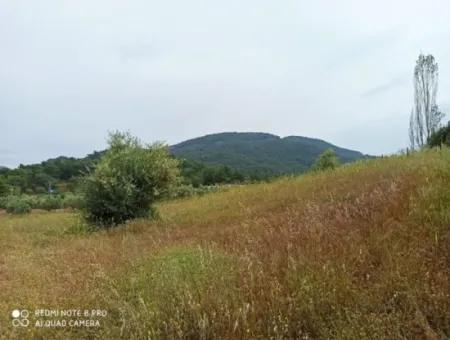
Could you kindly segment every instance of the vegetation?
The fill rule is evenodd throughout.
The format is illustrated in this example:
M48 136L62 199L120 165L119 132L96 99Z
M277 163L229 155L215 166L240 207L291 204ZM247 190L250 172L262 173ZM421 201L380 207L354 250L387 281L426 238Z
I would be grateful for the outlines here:
M442 127L431 135L428 140L428 143L427 143L429 147L441 147L445 145L450 147L450 122L449 122L446 127Z
M360 153L340 148L320 140L294 136L283 138L268 134L260 133L223 133L198 138L175 145L170 148L171 153L175 155L180 165L181 184L195 187L208 186L222 184L230 184L245 183L266 180L285 174L305 172L313 165L315 159L324 151L331 148L337 155L342 162L349 162L366 157ZM25 194L36 195L47 193L76 193L80 191L81 184L85 175L94 171L106 151L102 151L93 153L83 158L59 157L54 159L50 159L39 164L21 165L16 169L0 168L0 196L12 194L17 195Z
M224 184L241 183L245 181L250 181L256 179L255 177L245 176L242 173L227 166L221 165L213 166L191 160L183 159L182 158L180 168L181 174L184 184L191 185L194 187L209 186L219 184Z
M64 208L79 209L83 206L83 198L79 195L68 193L64 194L53 194L31 195L11 195L0 197L0 209L6 209L8 205L15 205L18 201L22 205L26 204L30 209L53 210ZM28 210L24 212L30 212Z
M339 166L339 160L336 154L332 149L329 149L325 151L318 157L313 166L313 170L318 171L328 170L332 170Z
M421 148L426 144L428 139L437 131L445 114L439 110L436 100L438 85L438 65L435 59L432 55L426 56L420 53L414 71L414 106L410 116L409 136L411 149Z
M25 200L21 199L17 197L13 197L12 199L8 200L4 203L5 208L7 213L14 214L22 214L29 213L31 210L31 204Z
M85 178L83 187L85 200L84 213L87 220L97 225L108 226L119 224L131 219L142 217L148 217L151 211L151 206L157 199L162 197L177 180L178 172L178 162L170 156L166 147L158 144L150 145L144 145L136 138L131 136L127 133L111 133L108 142L109 148L96 167L94 172Z
M92 169L98 161L103 153L96 152L86 157L80 159L65 157L59 157L55 159L50 159L39 164L27 165L21 165L16 169L6 169L0 173L0 181L3 181L9 188L9 193L20 194L41 194L51 192L59 192L76 191L78 186L78 179L85 173Z
M4 196L8 194L9 192L9 188L4 179L0 177L0 196Z
M303 137L293 136L282 138L274 135L263 133L220 133L189 140L171 147L171 151L178 157L201 162L210 165L226 165L237 170L246 176L262 179L281 174L288 174L304 172L310 169L317 157L331 147L343 163L353 161L364 158L364 155L358 152L337 147L321 140Z
M446 147L405 155L358 162L329 172L315 172L297 177L287 177L268 183L239 186L205 196L158 203L159 220L137 220L120 227L91 234L85 232L76 215L68 212L37 212L24 216L0 215L0 309L6 312L23 305L32 310L44 307L106 309L108 313L98 328L12 328L9 314L0 313L3 336L8 339L31 338L59 339L100 338L252 339L256 338L335 339L443 339L450 337L450 185L450 150ZM36 316L30 316L30 322L36 322Z
M0 174L0 196L10 194L20 195L21 194L41 194L50 192L55 193L79 192L83 178L86 174L93 171L105 152L95 152L87 157L78 159L74 158L62 157L45 161L40 164L28 165L21 165L19 168L11 170L5 168ZM181 184L186 185L191 185L196 188L203 186L208 186L220 184L230 184L248 182L267 178L268 174L261 173L245 174L229 167L225 165L207 165L203 163L180 158L179 161L182 180Z

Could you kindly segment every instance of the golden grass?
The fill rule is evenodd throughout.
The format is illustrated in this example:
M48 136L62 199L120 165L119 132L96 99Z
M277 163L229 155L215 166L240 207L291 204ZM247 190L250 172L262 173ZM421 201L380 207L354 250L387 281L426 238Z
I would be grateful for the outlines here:
M68 212L36 213L21 217L0 214L0 332L4 338L144 338L237 339L264 338L343 339L450 338L450 151L447 149L357 163L329 172L280 179L272 183L244 186L200 197L162 203L159 207L161 218L157 221L136 221L110 231L85 233L77 216ZM99 308L109 310L101 328L21 329L11 327L10 311L16 308Z

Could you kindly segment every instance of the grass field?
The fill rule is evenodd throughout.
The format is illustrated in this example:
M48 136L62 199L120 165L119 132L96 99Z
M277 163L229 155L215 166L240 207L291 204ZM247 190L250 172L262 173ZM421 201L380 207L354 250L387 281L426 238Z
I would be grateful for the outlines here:
M437 339L450 337L450 149L365 161L341 167L334 171L280 179L273 183L244 186L199 197L162 203L159 207L160 218L156 221L136 221L109 231L87 232L76 214L68 212L36 212L23 216L0 215L0 333L2 339L40 338L44 339L117 338L131 339L152 338L222 339L286 338L317 339ZM13 328L10 312L17 308L33 311L37 309L104 309L109 313L101 319L101 327L35 328L35 315L30 315L31 326Z

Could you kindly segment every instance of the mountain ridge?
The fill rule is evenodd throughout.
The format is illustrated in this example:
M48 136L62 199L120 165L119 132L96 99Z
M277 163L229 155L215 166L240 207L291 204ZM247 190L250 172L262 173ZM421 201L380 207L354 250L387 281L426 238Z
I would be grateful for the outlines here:
M193 138L171 146L170 150L176 156L213 165L226 165L241 171L248 172L261 171L276 174L303 172L309 169L319 155L329 148L333 149L343 163L370 157L360 152L340 147L320 139L301 136L291 136L281 137L273 134L261 132L221 132Z
M266 174L276 174L302 172L308 170L319 154L329 148L333 149L344 163L363 158L372 157L353 150L343 148L317 138L293 135L282 137L270 133L260 132L223 132L214 133L186 140L169 146L171 152L175 157L201 162L210 165L225 165L238 170L249 173L259 172ZM35 164L21 165L26 168L40 165L53 164L59 167L58 163L73 163L78 170L83 170L89 164L102 156L106 150L101 151L94 151L84 157L79 157L62 156L51 158ZM62 177L67 179L74 174L68 173ZM15 169L5 168L0 169L7 172Z

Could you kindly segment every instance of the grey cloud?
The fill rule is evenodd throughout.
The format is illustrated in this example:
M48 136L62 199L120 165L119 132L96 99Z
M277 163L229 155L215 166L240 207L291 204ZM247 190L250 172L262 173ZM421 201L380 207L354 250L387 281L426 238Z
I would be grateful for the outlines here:
M449 0L435 0L432 5L418 0L380 1L376 2L349 0L336 1L274 0L187 1L107 0L55 1L0 0L0 145L12 153L0 153L0 164L12 167L60 155L79 156L104 148L107 130L129 130L147 142L161 140L173 143L208 133L224 131L265 131L280 135L303 135L320 138L367 153L384 153L402 148L407 141L408 114L412 103L412 84L408 84L419 51L434 54L440 66L440 84L438 103L450 103L450 47L444 38L449 36L448 14L450 9ZM377 135L380 140L364 137L371 134Z

